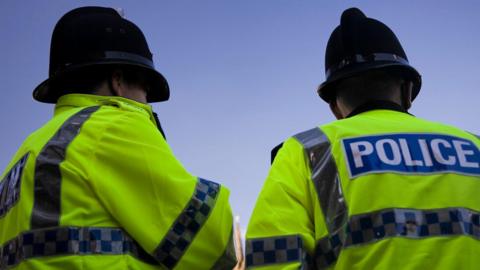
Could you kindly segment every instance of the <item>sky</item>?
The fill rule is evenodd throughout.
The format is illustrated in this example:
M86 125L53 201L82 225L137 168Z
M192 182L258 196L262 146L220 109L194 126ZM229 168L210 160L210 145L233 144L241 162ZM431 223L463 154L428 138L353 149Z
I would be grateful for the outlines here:
M339 24L342 11L350 7L358 7L369 17L382 21L393 30L401 42L411 64L421 73L423 82L422 89L410 112L419 117L452 125L480 135L479 119L480 115L480 32L480 1L341 1L285 0L175 0L127 1L1 0L0 5L0 90L2 95L0 110L0 170L4 170L13 155L26 137L50 119L53 112L53 105L34 102L31 91L48 76L50 38L55 24L64 13L78 6L95 5L123 8L126 18L138 25L144 33L154 56L155 67L168 79L172 97L166 102L153 104L153 108L159 115L169 143L177 157L192 174L221 183L231 189L230 199L234 213L240 216L242 228L246 227L254 205L270 166L270 149L294 134L334 120L328 106L316 94L316 87L324 81L324 54L327 41L334 28Z

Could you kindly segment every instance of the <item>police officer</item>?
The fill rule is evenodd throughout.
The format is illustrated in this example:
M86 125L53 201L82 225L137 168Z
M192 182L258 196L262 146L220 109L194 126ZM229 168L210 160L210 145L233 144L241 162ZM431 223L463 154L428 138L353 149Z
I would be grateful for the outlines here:
M38 102L56 103L54 116L49 122L29 136L15 155L0 179L0 269L231 269L235 263L232 239L232 215L228 201L229 191L217 183L196 177L187 172L173 154L162 133L159 123L147 102L166 101L169 97L169 87L164 77L153 68L152 55L142 32L136 25L120 16L114 9L101 7L82 7L70 11L59 20L52 34L49 77L34 90L33 95Z
M475 136L453 127L420 119L407 112L420 90L421 80L419 73L410 65L400 43L392 31L383 23L365 16L359 9L351 8L342 13L340 25L333 31L327 44L325 66L327 79L318 89L319 96L327 102L338 120L300 133L286 140L276 156L257 202L247 230L247 267L258 269L476 269L480 263L480 200L478 193L480 189L480 140Z

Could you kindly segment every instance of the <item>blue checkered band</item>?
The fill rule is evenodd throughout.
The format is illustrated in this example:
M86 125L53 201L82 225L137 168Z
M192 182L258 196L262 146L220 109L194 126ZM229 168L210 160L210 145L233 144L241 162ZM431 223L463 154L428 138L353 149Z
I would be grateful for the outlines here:
M20 194L21 180L23 169L27 161L29 153L27 153L15 164L0 182L0 218L6 215L9 210L13 207L20 198Z
M315 250L314 259L316 267L320 269L326 268L332 264L336 262L342 248L345 237L345 233L342 231L333 234L327 237L320 239L317 243Z
M55 228L40 229L26 232L11 240L0 248L0 269L5 269L16 265L25 260L32 258L59 255L116 255L127 254L138 258L147 263L153 263L153 259L125 232L119 228L68 227L59 227Z
M210 213L215 205L217 196L220 190L220 184L199 178L193 195L183 212L177 218L168 232L154 252L155 256L160 263L167 268L170 269L174 268L185 252L203 225L207 220Z
M400 237L420 239L428 237L443 237L464 235L480 240L480 212L464 208L446 208L444 209L423 210L409 209L385 209L371 213L353 216L343 230L322 239L318 241L315 253L315 259L317 267L326 267L334 263L337 259L342 247L347 247L370 243L393 237Z
M247 267L259 266L277 264L282 264L296 262L303 263L306 259L306 253L303 249L302 238L298 235L293 235L289 236L247 239L246 244L246 261Z

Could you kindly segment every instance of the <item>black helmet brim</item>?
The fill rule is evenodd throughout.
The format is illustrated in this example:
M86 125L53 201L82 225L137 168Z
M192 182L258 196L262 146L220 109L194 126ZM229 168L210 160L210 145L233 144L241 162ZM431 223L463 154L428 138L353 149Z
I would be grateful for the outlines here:
M170 94L168 82L162 74L149 66L130 62L112 60L103 62L87 63L70 67L59 75L50 77L38 85L33 92L33 98L39 102L48 103L56 103L59 97L63 95L64 93L58 89L53 89L54 82L62 78L75 73L81 70L86 69L104 66L110 66L115 65L120 66L122 65L136 67L144 71L147 76L150 90L147 93L147 102L150 103L166 101L170 98Z

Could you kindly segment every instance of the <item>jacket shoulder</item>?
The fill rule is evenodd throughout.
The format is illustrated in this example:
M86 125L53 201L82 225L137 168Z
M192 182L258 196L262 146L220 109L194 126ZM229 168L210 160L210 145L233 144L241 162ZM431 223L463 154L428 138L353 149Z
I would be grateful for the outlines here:
M272 164L278 153L282 148L285 145L289 146L291 144L290 141L295 141L301 145L305 149L309 149L316 146L321 145L329 144L328 139L320 127L316 127L300 132L290 137L285 141L281 143L274 147L271 151L271 162Z

